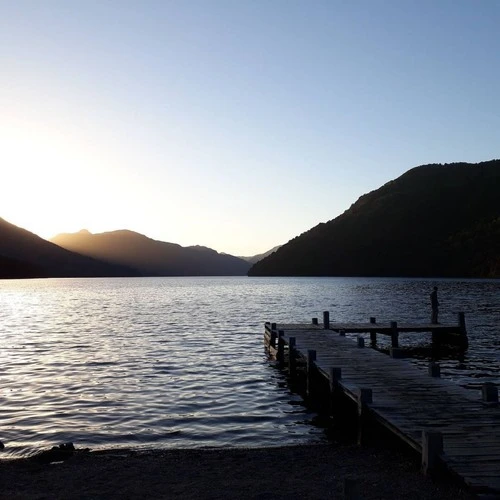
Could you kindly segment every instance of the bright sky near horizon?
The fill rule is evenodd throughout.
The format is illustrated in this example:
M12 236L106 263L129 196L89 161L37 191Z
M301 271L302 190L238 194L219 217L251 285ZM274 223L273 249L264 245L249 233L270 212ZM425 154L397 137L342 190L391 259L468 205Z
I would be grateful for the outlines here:
M33 0L0 1L0 162L1 168L0 217L46 238L84 228L96 232L127 228L159 240L188 245L198 244L236 255L258 254L342 213L361 196L422 163L477 162L500 157L500 99L497 92L500 73L500 0L311 0L135 0Z

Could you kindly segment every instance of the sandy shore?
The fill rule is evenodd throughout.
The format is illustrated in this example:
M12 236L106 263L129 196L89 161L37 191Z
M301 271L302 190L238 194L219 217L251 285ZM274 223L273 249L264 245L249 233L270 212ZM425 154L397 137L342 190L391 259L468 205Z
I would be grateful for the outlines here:
M353 479L361 499L468 499L473 497L449 479L431 479L420 474L417 460L399 452L346 445L331 444L252 449L208 449L136 451L132 450L115 450L95 452L76 451L69 459L54 463L34 459L4 460L0 461L0 499L138 499L143 498L190 499L313 499L344 498L344 479Z

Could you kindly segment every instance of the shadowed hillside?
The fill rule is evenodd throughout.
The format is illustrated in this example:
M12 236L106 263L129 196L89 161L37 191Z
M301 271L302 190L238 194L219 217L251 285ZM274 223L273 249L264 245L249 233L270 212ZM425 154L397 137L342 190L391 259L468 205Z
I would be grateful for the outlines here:
M250 266L248 262L233 256L219 253L214 250L202 246L184 247L172 243L157 241L135 232L124 230L95 234L83 230L77 233L69 234L61 234L51 239L52 242L65 248L79 253L110 262L134 267L147 276L213 276L246 275Z
M436 164L417 167L378 189L363 196L340 216L326 223L322 223L292 240L273 254L254 265L248 273L252 276L399 276L417 277L432 276L455 277L500 277L500 159L476 164L459 163L442 165Z
M250 263L250 264L254 264L259 261L263 259L273 253L280 248L280 245L274 247L266 252L252 256L244 257L239 257L242 259Z
M11 224L0 218L0 278L66 277L129 276L138 276L137 272L129 268L113 265L71 252L45 240L30 232Z

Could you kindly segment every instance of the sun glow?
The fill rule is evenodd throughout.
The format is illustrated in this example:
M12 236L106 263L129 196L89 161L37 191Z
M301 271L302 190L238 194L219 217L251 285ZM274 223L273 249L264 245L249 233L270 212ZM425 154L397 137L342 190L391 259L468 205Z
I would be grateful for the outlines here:
M52 127L48 124L32 121L10 120L7 127L4 121L0 126L0 159L2 166L2 181L8 188L3 190L0 203L0 216L44 237L53 236L54 222L62 229L73 228L81 222L74 218L83 203L87 211L92 212L91 200L101 184L96 179L101 166L92 157L92 152L67 131Z

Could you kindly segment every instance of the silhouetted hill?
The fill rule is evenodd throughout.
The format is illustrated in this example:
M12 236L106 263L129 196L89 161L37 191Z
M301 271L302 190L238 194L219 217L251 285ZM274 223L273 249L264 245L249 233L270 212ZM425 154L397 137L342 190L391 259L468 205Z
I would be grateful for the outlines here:
M0 218L0 278L64 277L125 276L138 276L137 272L129 268L113 265L71 252L45 240L26 230L18 227Z
M135 232L126 230L115 231L96 234L84 230L77 233L56 235L51 241L69 250L110 262L129 266L139 270L143 275L152 276L209 276L246 275L250 266L248 262L233 256L219 253L212 249L200 246L184 247L172 243L157 241Z
M459 163L426 165L414 168L378 189L363 196L340 216L326 223L322 223L292 240L268 257L255 264L248 273L253 276L332 276L481 277L500 277L500 159L476 164Z
M279 245L274 247L266 252L252 256L246 257L239 257L242 259L250 263L250 264L254 264L259 261L263 259L273 253L280 248L281 245Z

